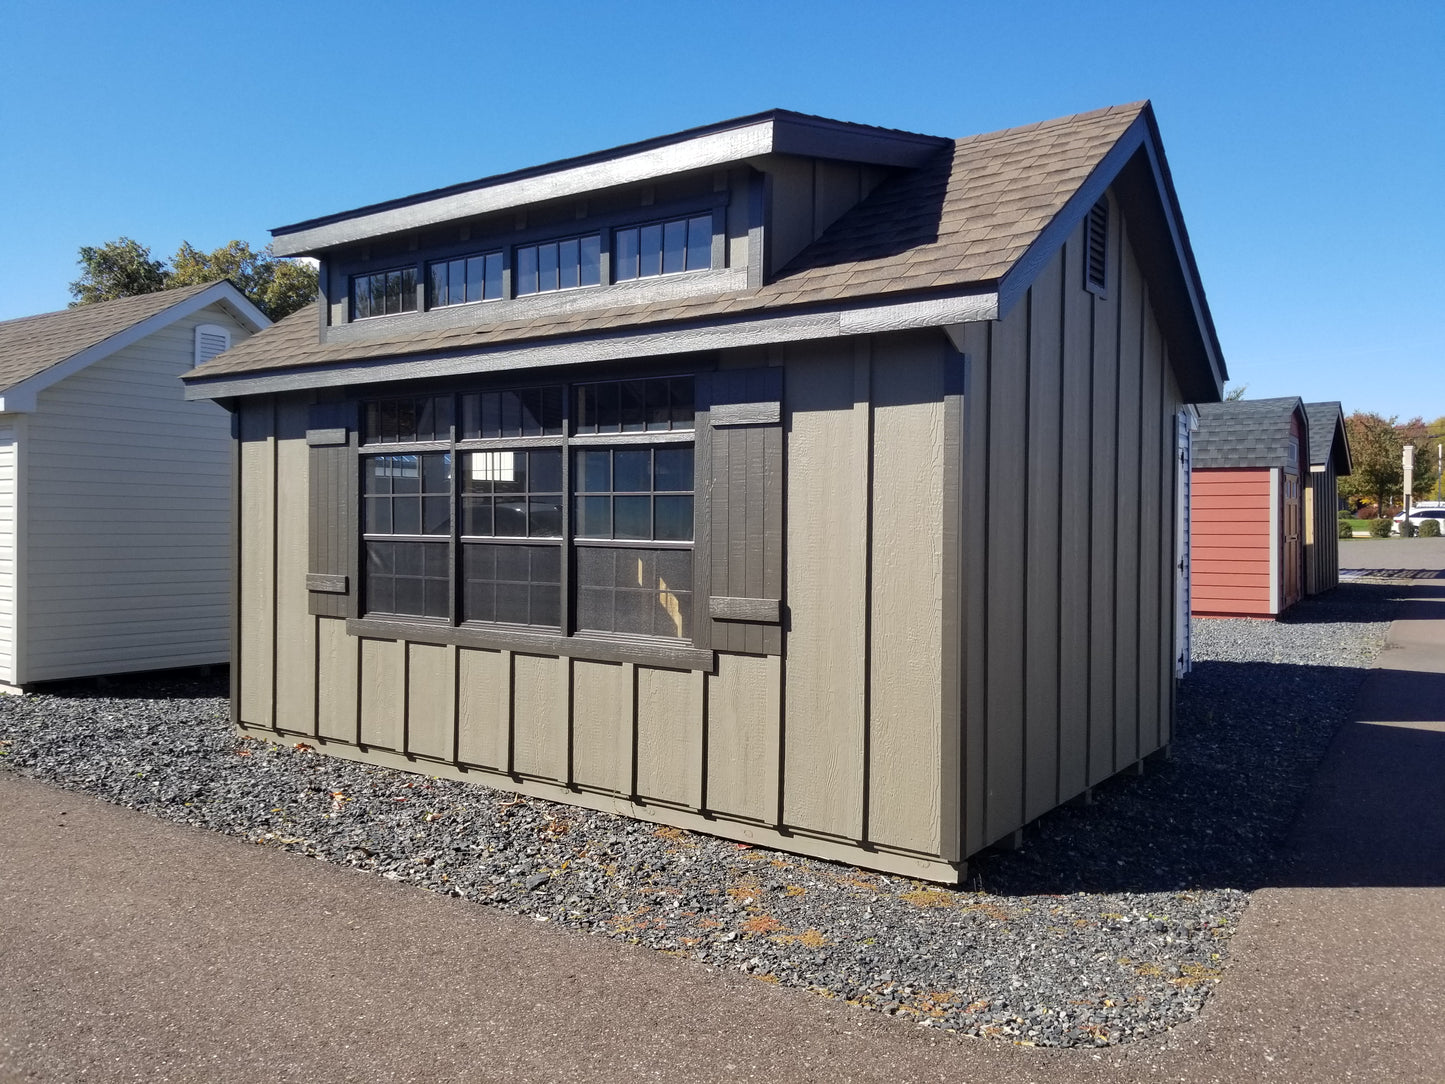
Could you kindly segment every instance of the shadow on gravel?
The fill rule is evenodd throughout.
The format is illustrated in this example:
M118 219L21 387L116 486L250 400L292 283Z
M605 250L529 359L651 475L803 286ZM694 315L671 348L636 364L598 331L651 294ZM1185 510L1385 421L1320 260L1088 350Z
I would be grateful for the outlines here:
M229 696L228 666L211 666L208 672L200 668L118 675L96 678L73 679L36 683L26 687L27 693L76 700L113 698L144 700L184 700Z
M1220 888L1255 889L1274 881L1278 857L1316 768L1335 731L1347 720L1365 668L1248 662L1202 661L1180 686L1178 723L1171 760L1148 764L1142 778L1127 770L1094 788L1092 805L1060 807L1028 828L1022 850L987 854L971 862L972 887L1003 895L1066 894L1076 892L1171 892Z
M1438 604L1445 601L1445 578L1439 581L1416 578L1436 574L1407 570L1354 570L1366 580L1343 580L1340 586L1326 594L1306 599L1292 607L1277 619L1283 625L1372 622L1404 618L1424 618L1444 616Z
M1375 672L1363 665L1331 665L1329 648L1320 648L1321 665L1309 665L1310 645L1284 630L1296 661L1196 660L1193 672L1178 685L1178 713L1171 760L1148 764L1142 778L1126 771L1094 788L1092 805L1059 808L1028 827L1021 851L986 853L970 862L971 887L1003 895L1063 894L1077 892L1169 892L1224 888L1250 890L1280 882L1289 836L1325 751L1350 720L1364 678ZM1295 606L1278 625L1319 626L1321 638L1331 636L1326 626L1374 623L1410 616L1445 617L1445 584L1352 582ZM1371 713L1399 723L1419 719L1430 708L1395 698ZM1445 684L1432 677L1426 696L1435 704L1445 703ZM1340 876L1319 863L1310 866L1323 883L1332 883ZM1414 876L1445 885L1445 865ZM1367 806L1355 809L1356 821L1367 822L1375 815ZM1404 748L1376 750L1385 758L1410 755ZM1445 743L1445 735L1430 734L1429 743ZM1272 622L1259 622L1259 631L1267 635Z

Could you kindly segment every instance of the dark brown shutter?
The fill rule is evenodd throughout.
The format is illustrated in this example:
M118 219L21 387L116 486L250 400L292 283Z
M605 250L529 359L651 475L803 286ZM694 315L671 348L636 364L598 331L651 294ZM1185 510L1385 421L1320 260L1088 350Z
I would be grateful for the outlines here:
M335 617L350 616L350 603L355 590L353 552L360 527L357 518L357 461L354 444L356 411L353 403L325 403L311 406L306 438L309 448L309 547L307 584L310 614Z
M782 368L762 368L701 374L698 379L697 491L700 499L699 530L696 553L700 602L695 635L697 645L721 651L776 655L782 653L784 553L783 495Z

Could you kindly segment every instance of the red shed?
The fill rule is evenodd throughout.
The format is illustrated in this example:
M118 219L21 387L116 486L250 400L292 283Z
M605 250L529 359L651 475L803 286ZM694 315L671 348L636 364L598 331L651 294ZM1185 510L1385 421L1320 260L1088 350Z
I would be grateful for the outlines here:
M1192 451L1192 487L1190 517L1191 559L1191 609L1194 614L1217 616L1278 616L1304 594L1304 537L1302 509L1303 449L1308 447L1309 425L1303 401L1296 397L1201 404Z

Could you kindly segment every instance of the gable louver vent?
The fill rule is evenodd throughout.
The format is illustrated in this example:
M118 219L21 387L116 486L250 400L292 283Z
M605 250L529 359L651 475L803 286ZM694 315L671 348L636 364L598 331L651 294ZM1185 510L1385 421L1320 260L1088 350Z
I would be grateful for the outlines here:
M1102 294L1106 290L1107 280L1108 202L1102 198L1091 209L1088 215L1085 279L1087 287L1090 291Z
M231 346L231 335L229 330L218 325L202 324L195 328L195 344L194 363L198 365L226 351Z

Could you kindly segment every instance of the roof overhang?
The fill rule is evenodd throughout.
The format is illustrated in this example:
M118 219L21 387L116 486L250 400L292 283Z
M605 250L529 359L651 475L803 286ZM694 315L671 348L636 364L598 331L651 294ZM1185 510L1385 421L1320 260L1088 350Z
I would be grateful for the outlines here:
M229 281L222 280L142 320L40 372L5 389L0 396L0 413L29 413L36 409L39 393L87 367L133 344L182 319L217 303L239 322L255 333L270 325L271 321Z
M554 199L580 196L624 184L654 180L697 170L731 165L770 154L787 154L896 167L915 167L950 144L951 140L776 110L605 151L372 205L273 229L272 251L279 256L315 255L329 248Z
M1115 187L1128 209L1129 240L1154 293L1162 295L1154 310L1169 349L1184 400L1191 402L1219 402L1228 374L1163 150L1152 108L1146 104L1135 120L999 283L1000 313L1006 315L1108 188Z
M814 340L932 327L951 332L956 325L993 319L998 316L998 294L991 288L929 298L728 320L703 321L648 330L631 329L602 334L510 342L486 349L443 353L396 355L384 358L247 374L219 374L213 377L187 377L187 399L228 399L239 396L433 377L444 377L663 356L698 351Z

